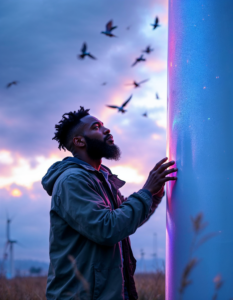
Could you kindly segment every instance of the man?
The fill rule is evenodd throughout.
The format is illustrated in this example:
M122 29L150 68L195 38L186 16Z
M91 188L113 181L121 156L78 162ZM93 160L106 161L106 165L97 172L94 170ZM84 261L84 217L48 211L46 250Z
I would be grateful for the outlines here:
M165 176L178 170L174 168L167 170L174 162L165 163L167 158L160 161L150 173L148 178L142 189L125 199L118 190L126 183L119 179L106 167L101 164L102 158L118 160L120 156L120 150L114 143L113 137L101 121L89 114L89 110L80 107L78 111L64 114L62 119L56 127L56 132L54 138L59 144L59 149L68 149L74 157L69 157L52 165L42 180L43 187L52 198L50 216L50 264L48 276L46 296L48 300L55 299L90 299L109 300L138 299L133 276L136 266L136 261L133 256L130 244L129 235L133 234L154 212L164 194L164 183L178 178ZM72 265L70 260L72 256L76 263Z

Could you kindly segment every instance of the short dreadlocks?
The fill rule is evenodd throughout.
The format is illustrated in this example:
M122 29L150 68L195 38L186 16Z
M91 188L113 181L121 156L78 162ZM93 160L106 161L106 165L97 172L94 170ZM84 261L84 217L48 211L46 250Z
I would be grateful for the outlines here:
M80 110L63 114L62 118L63 119L59 121L59 124L56 124L55 127L56 131L54 136L53 139L57 141L59 144L58 148L61 150L61 148L64 150L68 150L72 152L73 148L72 138L75 133L74 130L77 125L81 122L80 120L84 117L88 115L89 115L89 109L84 110L84 107L80 106Z

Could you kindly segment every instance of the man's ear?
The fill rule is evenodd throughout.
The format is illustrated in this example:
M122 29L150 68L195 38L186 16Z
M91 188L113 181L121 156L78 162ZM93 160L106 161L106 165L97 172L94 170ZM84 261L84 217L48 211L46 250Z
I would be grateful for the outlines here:
M85 147L86 145L86 143L84 137L80 136L75 137L73 139L73 143L76 147L81 148Z

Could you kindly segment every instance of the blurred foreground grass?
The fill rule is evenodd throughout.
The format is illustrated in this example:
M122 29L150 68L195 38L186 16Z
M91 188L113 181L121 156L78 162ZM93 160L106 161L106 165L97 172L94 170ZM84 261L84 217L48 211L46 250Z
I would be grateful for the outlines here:
M12 280L7 280L3 278L0 278L0 300L46 300L45 294L46 282L46 277L22 277L20 278L16 278ZM165 300L165 277L163 272L157 272L159 273L154 273L136 274L135 276L136 286L138 291L139 299L137 300Z

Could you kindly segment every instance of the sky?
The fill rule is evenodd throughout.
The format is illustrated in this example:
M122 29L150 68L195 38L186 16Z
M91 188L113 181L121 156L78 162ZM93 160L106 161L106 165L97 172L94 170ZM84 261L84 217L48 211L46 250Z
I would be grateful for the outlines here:
M11 238L19 242L15 247L15 258L49 261L49 220L50 198L43 189L40 182L49 167L55 162L72 154L59 150L57 142L52 139L54 135L54 126L60 121L63 114L70 111L78 110L81 105L90 109L90 114L98 118L110 129L116 144L120 147L122 154L120 161L103 161L111 170L127 183L121 190L122 195L127 196L143 187L150 171L159 160L166 156L167 64L168 0L122 0L110 2L106 0L67 1L55 0L1 0L0 6L0 139L0 249L2 254L6 236L6 221L7 215L12 218L11 229ZM152 253L156 250L158 257L165 258L165 235L166 201L165 196L158 209L146 224L139 228L131 238L132 247L136 258L140 258L141 248L145 253L145 259L151 259ZM110 38L100 33L111 19L117 28L114 32L117 38ZM105 105L121 105L130 95L134 95L126 108L127 112L123 115ZM98 60L93 60L87 57L83 60L76 59L85 41L90 52ZM154 50L149 54L145 54L146 61L131 67L135 60L149 44ZM149 79L139 89L126 85L134 81L139 81ZM159 17L161 26L154 31L150 24L154 22L155 16ZM157 238L157 249L153 249L153 237L156 232ZM18 80L17 85L6 88L7 83ZM158 101L155 97L156 92L161 96ZM147 111L147 118L141 115Z

